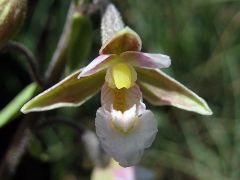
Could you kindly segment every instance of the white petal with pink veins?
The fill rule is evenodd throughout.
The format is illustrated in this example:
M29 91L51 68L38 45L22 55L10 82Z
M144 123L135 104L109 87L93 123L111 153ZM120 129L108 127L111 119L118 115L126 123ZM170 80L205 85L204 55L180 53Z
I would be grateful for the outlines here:
M136 105L137 112L138 114L145 110L146 108L145 104L142 101L142 94L139 87L136 84L132 87L128 89L124 89L118 90L108 87L107 83L104 83L101 90L101 100L102 108L103 106L106 110L111 111L112 106L114 103L114 99L116 95L116 91L122 91L122 97L118 97L119 101L125 101L126 109L128 109L132 107L134 105Z

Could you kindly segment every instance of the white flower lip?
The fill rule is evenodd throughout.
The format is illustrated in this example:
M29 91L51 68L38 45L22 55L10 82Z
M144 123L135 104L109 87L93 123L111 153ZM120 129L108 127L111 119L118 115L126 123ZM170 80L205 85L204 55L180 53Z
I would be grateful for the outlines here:
M115 128L112 128L111 123L112 116L110 112L101 107L97 111L95 124L96 128L96 132L102 146L105 151L117 161L118 161L121 166L126 167L133 166L137 164L140 160L143 154L144 150L150 146L155 138L157 131L157 123L152 112L148 110L144 111L141 116L138 116L139 120L138 121L138 125L129 133L125 134L116 130Z

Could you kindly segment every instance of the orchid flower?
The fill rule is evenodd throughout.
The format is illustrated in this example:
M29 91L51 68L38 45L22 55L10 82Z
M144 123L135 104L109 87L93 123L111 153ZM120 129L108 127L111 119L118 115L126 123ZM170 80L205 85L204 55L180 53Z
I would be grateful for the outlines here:
M57 84L43 92L25 104L21 110L24 113L39 111L49 110L61 107L72 106L78 106L82 104L87 100L101 88L101 107L97 110L95 122L96 131L103 149L122 166L125 167L136 165L140 160L145 149L151 145L157 133L157 123L153 113L147 109L143 101L143 97L151 103L155 105L171 105L183 109L199 113L205 115L210 115L212 112L205 101L187 88L158 69L170 67L171 61L169 56L161 54L153 54L140 52L141 48L141 40L137 33L127 27L125 27L103 45L99 53L100 55L96 58L87 66L69 76Z

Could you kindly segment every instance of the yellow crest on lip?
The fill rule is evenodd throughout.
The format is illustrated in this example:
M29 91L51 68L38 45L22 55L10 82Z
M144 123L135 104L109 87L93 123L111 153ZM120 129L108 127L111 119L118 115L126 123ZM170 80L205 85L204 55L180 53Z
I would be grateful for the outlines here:
M131 87L133 83L132 84L133 80L132 74L131 70L132 71L131 67L129 67L129 65L123 63L119 63L115 65L114 66L112 69L112 75L114 82L114 83L117 88L117 89L126 88L127 88L127 89Z

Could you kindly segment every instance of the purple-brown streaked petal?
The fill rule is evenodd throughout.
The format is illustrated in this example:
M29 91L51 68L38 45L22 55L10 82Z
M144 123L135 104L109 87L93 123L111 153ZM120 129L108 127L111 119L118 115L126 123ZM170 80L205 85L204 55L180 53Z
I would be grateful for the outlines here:
M122 30L118 32L115 36L105 43L101 48L99 52L101 54L121 54L122 52L129 51L140 51L141 49L142 43L140 38L138 35L138 34L128 27L127 27Z
M200 97L196 94L180 83L163 72L157 69L147 69L137 68L138 78L138 83L145 99L147 100L151 103L155 105L169 105L177 107L181 109L198 113L204 115L210 115L213 113L212 112L205 100Z
M137 67L154 69L159 68L166 68L170 66L171 64L171 60L169 56L162 54L157 54L145 53L133 51L129 51L121 54L121 59L126 62L132 64L133 66L137 66Z
M106 110L111 111L113 105L113 108L117 108L115 106L119 105L126 106L125 108L129 109L130 108L135 105L136 105L137 111L137 113L140 113L146 109L146 107L144 103L142 101L142 94L139 88L136 84L132 87L128 89L124 88L119 90L120 89L115 88L115 89L108 87L107 83L106 83L102 86L101 93L101 100L102 108L103 106Z
M104 54L105 55L100 55L96 58L90 63L85 67L79 75L78 78L89 76L98 72L105 69L114 62L116 55Z
M67 77L52 87L39 94L39 95L35 97L24 105L21 110L24 113L26 113L38 111L44 111L62 107L70 107L79 106L89 99L91 97L96 93L97 93L100 88L104 82L104 79L105 73L102 71L90 76L80 78L80 79L77 78L79 73L82 71L80 70L72 74Z

